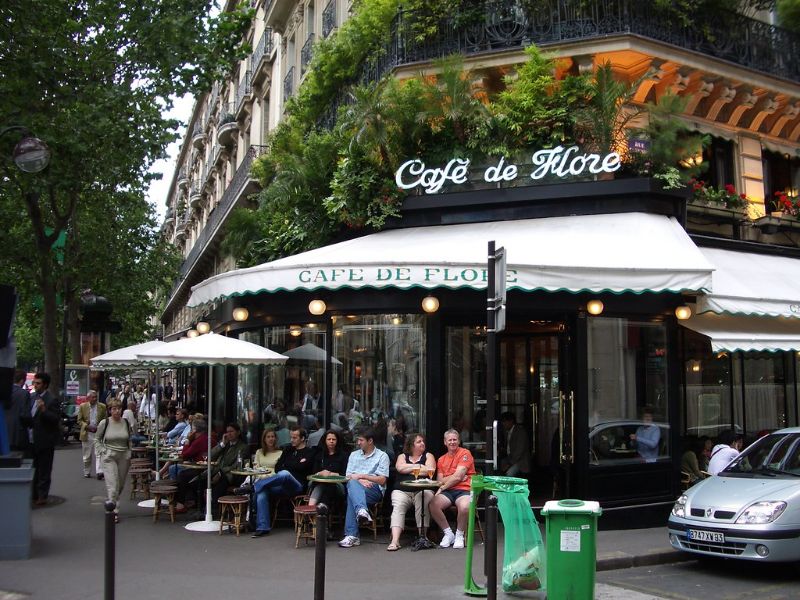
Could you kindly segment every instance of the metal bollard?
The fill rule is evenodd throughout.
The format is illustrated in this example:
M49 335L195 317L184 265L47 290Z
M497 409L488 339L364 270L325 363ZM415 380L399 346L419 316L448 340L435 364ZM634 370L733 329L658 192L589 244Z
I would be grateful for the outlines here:
M487 499L486 514L486 523L485 564L487 580L487 600L496 600L497 596L497 546L498 524L498 498L494 495L490 495Z
M110 501L106 501L104 505L106 513L105 514L105 589L104 600L114 600L115 594L115 519L114 510L116 506L114 502Z
M325 573L327 530L328 513L330 509L324 504L317 505L317 515L315 521L315 562L314 585L314 600L324 600L325 590Z

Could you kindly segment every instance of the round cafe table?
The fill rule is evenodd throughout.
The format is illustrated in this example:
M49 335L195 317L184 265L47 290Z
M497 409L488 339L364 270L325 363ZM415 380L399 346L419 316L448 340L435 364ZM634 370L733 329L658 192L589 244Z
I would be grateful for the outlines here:
M256 477L260 475L267 475L272 473L271 469L264 468L260 469L248 469L245 468L241 469L237 469L231 470L231 473L235 475L249 477Z
M309 482L329 484L343 483L347 483L347 477L340 475L317 475L313 474L306 477Z
M425 521L425 512L424 491L429 490L431 491L438 490L440 486L439 482L429 479L422 479L418 480L411 480L400 482L397 486L399 489L416 494L422 493L421 517L423 525ZM424 535L417 538L413 543L411 549L414 551L422 549L430 549L435 547L433 543Z
M200 470L205 470L208 466L208 462L181 462L180 466L191 469ZM211 462L212 467L217 465L217 461Z

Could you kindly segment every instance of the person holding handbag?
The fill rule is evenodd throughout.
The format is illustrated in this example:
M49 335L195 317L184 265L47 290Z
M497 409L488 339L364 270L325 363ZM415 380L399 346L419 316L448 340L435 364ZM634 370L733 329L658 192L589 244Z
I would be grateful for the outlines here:
M115 503L115 522L119 524L119 504L121 495L130 465L131 451L131 428L127 419L122 418L122 406L118 400L113 400L107 403L109 417L100 422L95 437L95 446L96 454L101 457L107 493L107 499Z

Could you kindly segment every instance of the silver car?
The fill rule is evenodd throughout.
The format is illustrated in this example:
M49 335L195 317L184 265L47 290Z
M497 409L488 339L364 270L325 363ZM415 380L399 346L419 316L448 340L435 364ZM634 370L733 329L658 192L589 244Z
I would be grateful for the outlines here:
M679 550L702 555L776 562L800 560L800 427L780 430L760 438L745 450L721 472L696 484L679 497L675 503L668 521L669 539L672 546Z

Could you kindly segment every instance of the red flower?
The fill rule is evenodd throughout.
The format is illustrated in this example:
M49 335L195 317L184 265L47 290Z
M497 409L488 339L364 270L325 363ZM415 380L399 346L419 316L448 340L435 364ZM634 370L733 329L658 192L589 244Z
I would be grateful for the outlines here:
M725 191L730 194L736 194L736 191L733 185L729 184L726 184L725 187Z

